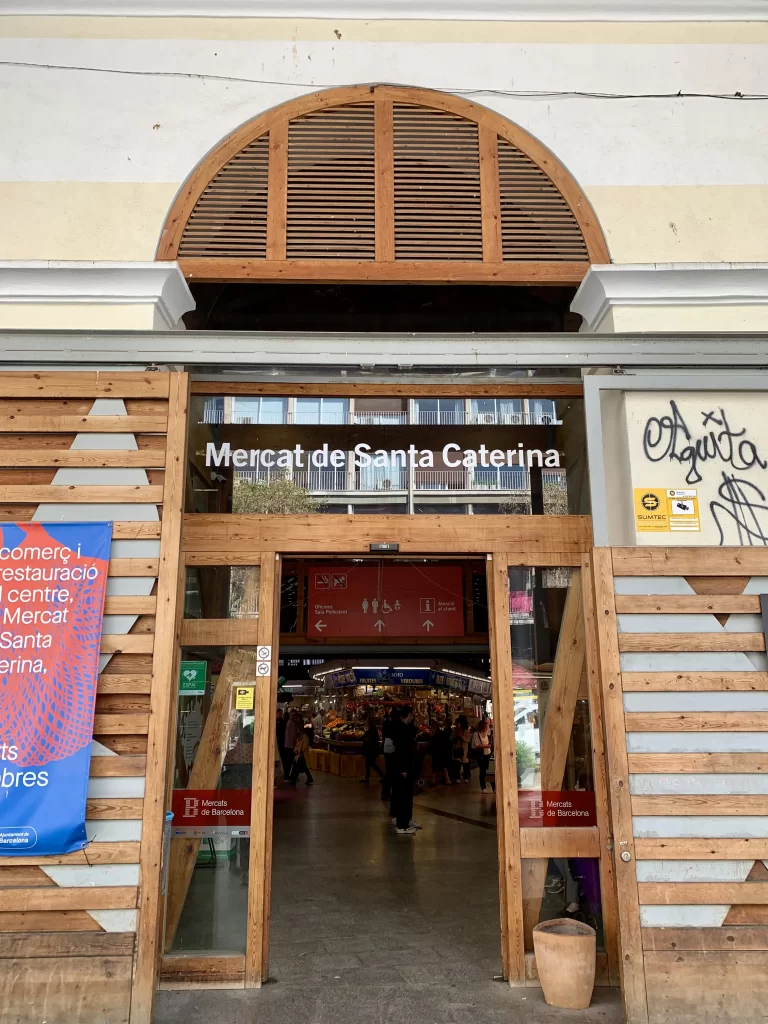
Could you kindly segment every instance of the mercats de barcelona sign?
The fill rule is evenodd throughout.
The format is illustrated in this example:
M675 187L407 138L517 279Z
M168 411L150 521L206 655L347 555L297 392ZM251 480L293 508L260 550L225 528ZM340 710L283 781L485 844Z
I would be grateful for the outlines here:
M456 443L445 444L440 453L426 449L417 449L415 445L399 449L372 449L369 444L361 443L356 445L352 453L354 468L432 468L435 464L435 455L441 454L442 461L439 465L451 468L462 467L540 467L555 468L560 466L560 453L555 449L525 449L521 442L515 449L502 450L481 445L475 449L464 449ZM347 467L348 452L342 449L330 449L327 443L318 448L305 449L299 443L292 448L275 449L233 449L229 443L218 445L210 442L206 445L205 466L230 467L237 469L259 468L340 469Z

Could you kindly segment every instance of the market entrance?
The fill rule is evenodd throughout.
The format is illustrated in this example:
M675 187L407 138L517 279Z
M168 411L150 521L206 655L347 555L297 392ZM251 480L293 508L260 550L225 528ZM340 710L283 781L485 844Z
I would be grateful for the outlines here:
M281 765L275 772L270 977L294 983L330 972L342 983L356 984L372 968L394 981L417 982L452 964L486 979L501 973L491 682L485 566L481 560L376 559L286 561L283 569L277 736Z

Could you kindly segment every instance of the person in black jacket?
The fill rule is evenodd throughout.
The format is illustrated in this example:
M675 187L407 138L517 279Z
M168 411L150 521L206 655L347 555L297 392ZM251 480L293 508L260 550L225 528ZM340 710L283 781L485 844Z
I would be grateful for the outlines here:
M381 800L391 801L392 797L393 766L394 760L394 742L393 737L395 729L399 722L400 712L396 706L390 713L386 714L382 726L382 736L385 771L382 785Z
M375 770L381 780L384 774L378 764L377 759L380 751L379 734L374 717L368 718L368 727L363 737L362 750L365 761L365 777L359 781L369 783L371 768Z
M412 819L413 799L416 765L416 741L417 731L413 721L413 711L408 707L401 711L400 720L395 727L393 737L394 746L393 763L393 786L392 809L394 813L397 834L413 835L421 826Z

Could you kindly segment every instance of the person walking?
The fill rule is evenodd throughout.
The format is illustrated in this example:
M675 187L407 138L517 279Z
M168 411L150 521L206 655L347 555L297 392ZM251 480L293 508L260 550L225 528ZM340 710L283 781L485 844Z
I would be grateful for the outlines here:
M382 737L385 771L382 785L381 800L392 801L392 785L394 766L394 733L396 726L399 722L400 712L398 708L393 708L391 712L386 714L382 725Z
M412 835L423 826L414 821L412 817L416 762L416 739L417 731L413 721L413 710L409 706L402 711L393 736L394 749L392 810L398 835Z
M380 751L379 734L374 717L368 718L368 727L363 737L362 752L365 759L365 777L359 781L367 784L370 780L370 774L372 767L376 772L381 780L384 778L384 774L378 764L377 759Z
M431 742L432 770L432 780L434 785L445 783L450 784L448 769L450 761L450 740L447 745L444 728L439 721L435 721Z
M485 717L477 726L472 736L471 743L471 748L473 755L477 761L479 769L479 779L481 792L486 792L486 775L492 752L490 720Z
M297 720L300 717L296 711L290 713L285 726L284 737L284 753L282 759L284 779L288 781L291 774L294 762L294 751L300 732L303 732L303 722L300 727Z
M276 745L278 756L280 760L284 777L286 777L285 764L286 764L285 749L285 734L287 721L287 717L283 710L278 707L276 719Z
M310 748L310 741L304 726L302 715L297 715L298 734L293 753L294 753L293 764L288 781L292 785L296 785L299 775L306 774L306 785L309 786L313 785L314 781L308 765L307 760Z
M465 715L458 715L451 737L452 755L452 778L457 782L469 783L470 779L471 767L469 756L469 724Z

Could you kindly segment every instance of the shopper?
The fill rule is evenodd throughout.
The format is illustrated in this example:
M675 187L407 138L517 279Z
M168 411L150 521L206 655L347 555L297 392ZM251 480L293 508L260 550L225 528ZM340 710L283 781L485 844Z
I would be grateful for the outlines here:
M375 770L381 780L384 778L384 774L378 764L377 760L380 750L379 732L373 717L368 718L368 727L363 737L362 750L365 761L365 777L359 781L367 784L370 780L371 767Z
M382 725L382 733L383 751L385 766L385 772L382 785L381 800L392 801L392 782L394 767L394 742L393 737L396 726L399 722L400 713L398 708L393 708L391 712L386 714Z
M322 710L318 707L312 720L312 725L316 741L323 738L322 737L324 722Z
M416 739L417 731L413 721L413 711L408 707L401 711L400 719L394 731L393 740L394 745L392 810L398 835L413 835L421 826L412 817L416 762Z
M284 739L284 754L282 758L284 778L288 781L291 774L294 761L294 749L299 737L299 733L303 731L303 722L300 727L298 720L300 717L296 711L290 713L285 726Z
M492 752L490 720L485 717L477 726L472 736L471 743L472 753L478 764L480 788L482 792L486 792L486 775Z
M457 782L469 783L471 768L469 757L469 725L466 716L458 715L451 737L452 757L452 778Z
M288 720L288 710L277 709L276 732L276 745L283 772L283 777L287 778L293 758L292 750L286 750L285 737Z
M297 720L298 734L294 749L294 756L293 763L288 782L295 786L300 774L306 774L306 786L312 786L314 781L307 762L310 746L309 738L305 729L302 715L296 715Z
M444 783L451 784L448 769L450 761L450 733L446 741L445 729L437 720L434 726L431 742L432 770L432 780L435 785Z

